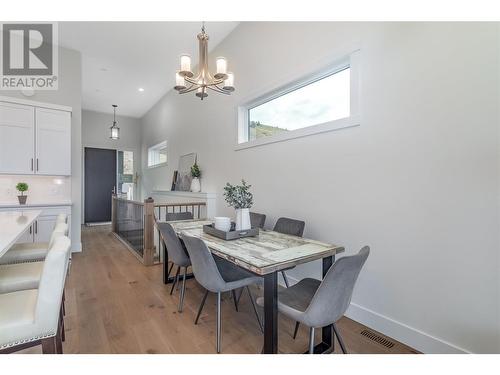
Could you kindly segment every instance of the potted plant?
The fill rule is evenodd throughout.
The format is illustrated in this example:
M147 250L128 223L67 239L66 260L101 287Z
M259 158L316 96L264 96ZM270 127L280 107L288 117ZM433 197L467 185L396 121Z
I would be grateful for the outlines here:
M191 173L192 179L190 188L191 192L199 192L201 191L201 187L200 180L201 172L198 165L197 166L197 162L196 161L192 167L191 165Z
M251 229L250 215L249 210L253 204L253 196L250 190L251 185L246 184L246 183L243 179L241 185L232 185L227 182L224 188L224 195L225 199L229 206L235 208L236 212L236 230L246 230Z
M28 184L24 182L20 182L16 185L16 189L22 194L17 196L20 204L22 205L26 204L27 196L23 193L28 190Z

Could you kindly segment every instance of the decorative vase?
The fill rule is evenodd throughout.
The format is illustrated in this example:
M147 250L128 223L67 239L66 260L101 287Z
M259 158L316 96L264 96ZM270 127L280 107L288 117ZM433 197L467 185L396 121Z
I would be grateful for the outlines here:
M236 209L236 230L247 230L251 229L250 215L249 208L242 208L240 209Z
M191 182L191 184L190 188L191 192L200 192L201 190L201 186L200 181L198 177L194 177Z
M27 196L22 195L18 195L19 204L22 205L26 204Z

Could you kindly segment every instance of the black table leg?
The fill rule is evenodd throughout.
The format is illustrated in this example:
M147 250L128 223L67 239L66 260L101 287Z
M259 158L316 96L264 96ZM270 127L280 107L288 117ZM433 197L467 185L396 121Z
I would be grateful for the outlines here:
M330 353L334 351L334 342L333 329L333 325L329 325L322 328L322 342L318 344L314 347L314 354ZM322 263L322 277L324 278L326 274L335 261L335 256L331 256L323 258ZM309 353L308 351L305 353Z
M276 354L278 351L278 311L277 307L278 297L278 284L277 271L264 276L264 345L263 354Z

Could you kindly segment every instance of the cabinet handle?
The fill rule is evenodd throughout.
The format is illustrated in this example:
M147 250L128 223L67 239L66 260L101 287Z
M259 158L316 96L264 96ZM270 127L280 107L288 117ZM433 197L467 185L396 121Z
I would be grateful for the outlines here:
M34 161L32 157L31 159L31 171L33 171L34 167Z
M39 168L39 160L37 157L36 162L36 169L38 172Z
M35 221L35 234L37 234L37 228L38 230L37 226L37 223L39 222Z
M29 230L30 236L32 233L32 225L31 227L30 225Z

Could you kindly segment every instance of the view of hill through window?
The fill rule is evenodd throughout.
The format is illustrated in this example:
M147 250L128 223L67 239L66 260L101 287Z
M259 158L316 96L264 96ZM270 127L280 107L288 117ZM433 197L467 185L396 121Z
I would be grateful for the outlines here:
M311 83L289 92L249 109L248 139L252 140L294 130L329 122L339 119L349 117L350 113L350 68L346 68Z

